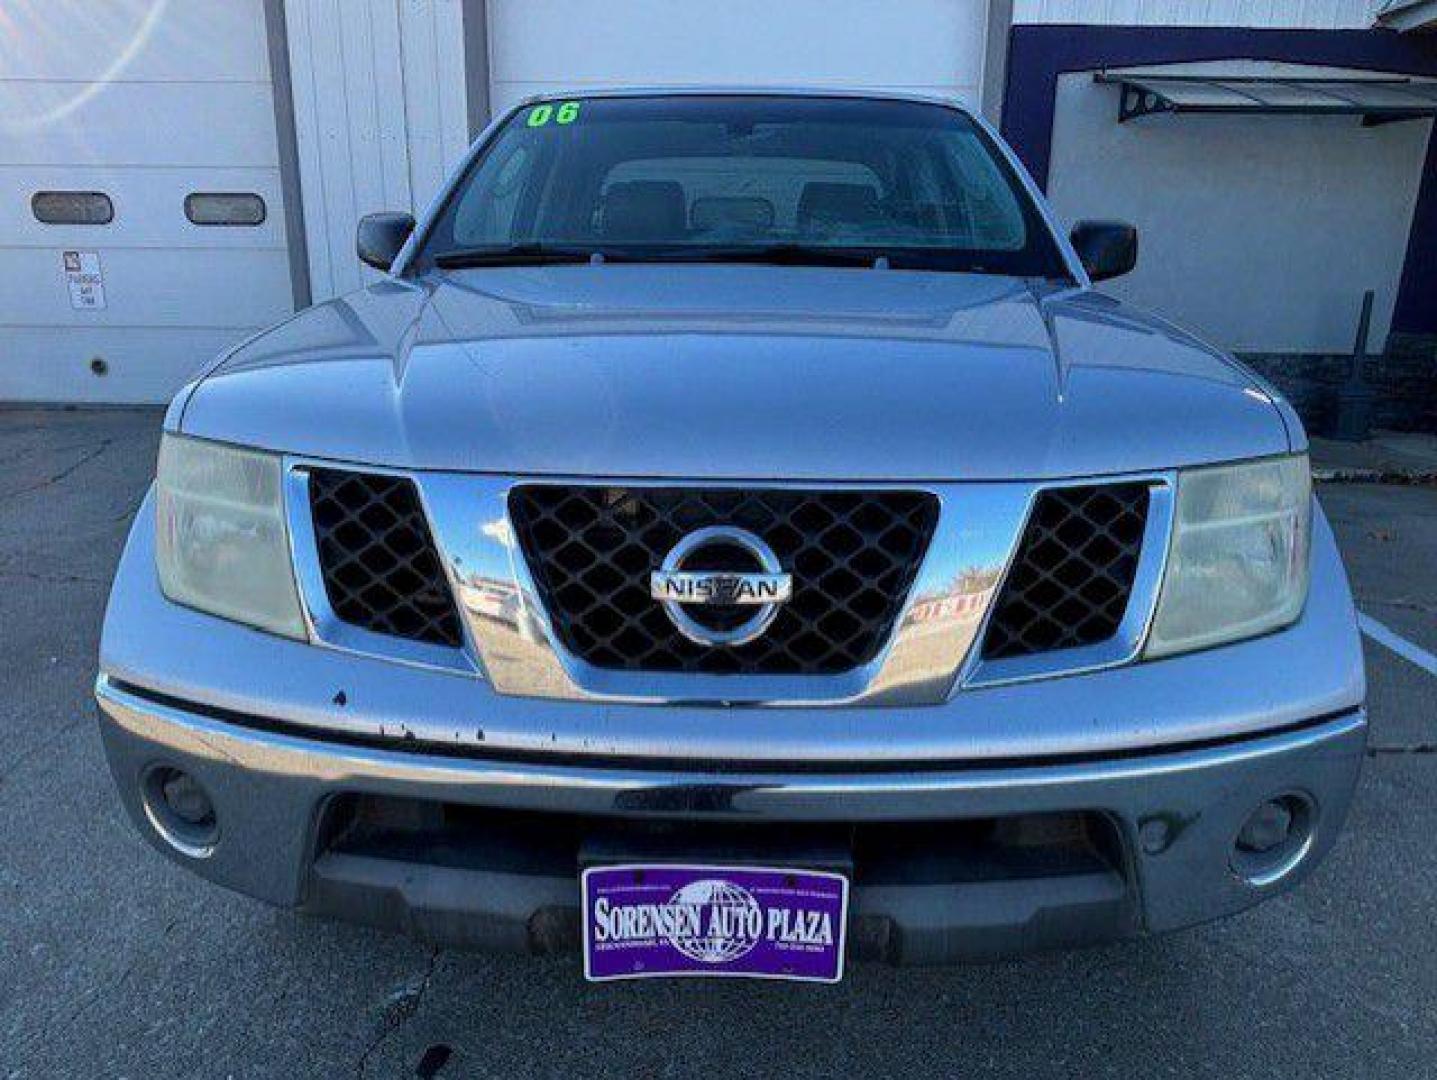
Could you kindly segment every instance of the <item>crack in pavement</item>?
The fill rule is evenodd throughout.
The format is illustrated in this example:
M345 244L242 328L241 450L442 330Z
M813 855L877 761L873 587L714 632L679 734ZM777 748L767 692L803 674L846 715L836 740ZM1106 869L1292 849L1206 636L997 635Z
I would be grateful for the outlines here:
M47 584L81 584L102 587L108 587L109 581L96 578L67 574L52 574L40 572L27 572L0 567L0 579L7 578Z
M134 955L116 978L112 980L96 980L65 1018L54 1029L61 1032L70 1032L83 1015L89 1011L101 998L113 998L118 996L142 964L149 963L151 958L145 955ZM29 1051L34 1045L42 1045L53 1039L53 1032L37 1031L29 1042L22 1041L21 1048ZM171 919L166 924L160 935L161 944L168 938L177 925L177 920ZM22 1071L17 1070L8 1076L24 1075Z
M4 786L28 764L38 757L53 749L83 724L91 722L91 718L84 710L80 710L80 714L73 719L58 726L48 729L48 735L14 757L7 763L7 767L0 775L0 787Z
M1406 598L1393 599L1373 598L1363 598L1359 601L1359 605L1367 605L1389 607L1401 610L1409 610L1427 614L1437 614L1437 604L1430 603Z
M95 460L106 452L115 442L113 436L104 439L93 449L65 468L45 479L28 486L0 493L0 500L8 500L53 486L64 481L85 465Z
M387 1003L381 1029L363 1050L357 1064L357 1075L364 1078L371 1057L382 1047L392 1034L404 1026L419 1009L432 981L442 950L434 946L429 955L427 965L417 985L407 985L391 996Z
M1418 743L1407 745L1368 746L1367 751L1367 757L1406 755L1424 755L1437 754L1437 743Z
M8 464L12 464L22 459L43 455L62 455L80 451L87 451L93 444L93 439L88 439L80 443L55 446L40 444L5 449L4 458Z
M57 1028L62 1031L69 1031L75 1023L102 995L111 996L123 989L128 981L141 965L150 958L137 954L127 963L117 979L107 982L99 982L86 992L70 1013ZM177 920L172 919L168 921L160 936L161 943L167 939L177 924Z

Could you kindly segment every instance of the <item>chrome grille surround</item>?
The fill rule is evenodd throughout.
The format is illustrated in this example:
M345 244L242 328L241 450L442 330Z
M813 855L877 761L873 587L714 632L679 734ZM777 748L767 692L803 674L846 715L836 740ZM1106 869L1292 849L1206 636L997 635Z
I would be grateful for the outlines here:
M458 597L447 571L447 562L437 538L433 516L425 502L422 483L419 477L397 470L288 457L285 464L284 493L292 559L309 640L319 647L472 676L480 672L465 630L463 614L459 612L460 641L457 646L395 636L344 620L331 604L320 553L320 532L316 528L312 502L311 483L313 473L328 470L387 478L408 483L415 494L450 597L457 608Z
M1170 472L1060 481L876 483L765 482L755 487L809 491L922 491L937 499L938 517L930 545L889 635L871 661L842 674L723 674L610 670L586 662L567 648L556 631L520 547L509 513L512 491L527 483L635 487L734 488L735 482L657 481L557 476L533 480L473 473L425 472L288 457L286 487L293 557L312 642L319 646L485 679L499 695L594 703L792 708L851 706L909 707L941 704L961 690L1076 673L1128 663L1137 656L1153 612L1167 549L1176 476ZM1131 604L1116 636L1098 645L995 660L982 658L979 644L1039 493L1066 486L1131 481L1149 484L1150 507ZM465 641L454 649L373 633L337 620L325 596L309 508L309 471L333 467L413 479L458 608Z
M1129 663L1139 656L1155 612L1171 536L1176 486L1174 472L1111 478L1078 479L1059 483L1036 485L1015 539L1015 550L1005 569L977 641L965 663L959 684L972 687L1018 682L1097 670ZM1069 491L1080 492L1097 487L1140 487L1146 490L1146 510L1127 602L1114 632L1098 640L1082 641L1068 637L1055 647L1005 656L989 656L984 646L1000 612L1001 598L1017 575L1024 542L1044 525L1041 515L1045 496L1062 495L1059 506L1083 497L1064 495Z

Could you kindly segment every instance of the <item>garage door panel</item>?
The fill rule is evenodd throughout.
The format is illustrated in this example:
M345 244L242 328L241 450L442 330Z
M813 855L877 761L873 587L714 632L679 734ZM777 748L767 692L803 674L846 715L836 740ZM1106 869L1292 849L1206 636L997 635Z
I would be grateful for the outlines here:
M35 128L25 121L59 107L74 93L72 83L2 79L0 87L0 143L0 161L10 165L71 165L88 162L113 166L123 165L256 166L279 167L272 93L268 84L250 83L187 84L118 83L110 85L64 117Z
M0 194L0 234L7 246L42 246L51 248L154 247L283 248L286 242L280 175L275 169L151 169L53 166L25 167L0 164L0 193L13 193L13 197ZM115 220L104 226L47 225L36 218L31 203L34 193L47 191L100 192L111 198ZM257 195L264 201L265 219L259 226L202 226L191 223L185 212L185 198L192 193L240 193Z
M292 305L285 250L218 251L202 250L99 249L107 307L102 310L73 310L63 269L61 249L11 249L0 262L0 334L6 326L240 327L266 324L287 314Z
M0 72L17 79L62 79L85 83L103 77L150 81L207 80L268 80L267 54L262 0L6 0L2 12L7 31L0 35Z
M453 165L462 158L468 146L467 103L463 81L440 74L465 70L462 17L459 4L450 0L434 3L401 5L401 22L405 41L415 43L433 57L435 93L406 96L406 124L409 134L410 168L415 206L423 207L438 194ZM414 75L411 64L408 78Z
M285 0L296 131L312 294L317 300L339 295L379 276L361 265L354 254L354 229L360 215L381 210L423 210L465 151L469 141L465 71L463 7L460 0Z
M778 5L767 0L735 0L719 5L706 0L640 0L622 5L596 0L536 4L525 0L490 0L492 78L496 103L503 108L527 94L565 87L659 84L794 85L841 85L861 87L937 87L975 102L982 83L987 0L793 0Z
M0 328L0 350L21 361L0 363L0 399L11 401L64 401L106 403L164 403L206 364L253 332L245 329L72 327L68 328ZM96 358L104 362L105 375L96 375L90 367Z

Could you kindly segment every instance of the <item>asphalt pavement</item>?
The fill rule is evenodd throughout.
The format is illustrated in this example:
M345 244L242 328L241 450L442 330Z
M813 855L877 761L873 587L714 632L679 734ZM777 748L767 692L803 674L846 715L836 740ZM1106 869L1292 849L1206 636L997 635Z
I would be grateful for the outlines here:
M1437 1073L1437 676L1368 640L1372 750L1346 833L1329 860L1297 891L1237 917L1171 937L1002 964L935 970L856 965L840 987L694 982L585 986L576 959L542 960L440 952L401 937L298 917L222 891L168 863L135 835L114 794L97 735L90 693L108 579L154 466L158 411L0 410L0 420L0 757L0 1077L306 1077L743 1076L1422 1077ZM1437 487L1356 484L1321 487L1364 613L1418 648L1437 654Z

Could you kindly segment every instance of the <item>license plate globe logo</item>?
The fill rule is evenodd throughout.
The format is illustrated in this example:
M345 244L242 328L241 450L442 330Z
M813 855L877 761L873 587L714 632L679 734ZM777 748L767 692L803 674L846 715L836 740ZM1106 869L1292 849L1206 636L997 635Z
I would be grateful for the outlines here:
M585 973L592 980L680 975L723 975L832 982L841 977L848 881L839 874L815 871L651 865L592 868L583 877Z
M702 879L682 887L659 909L651 912L643 907L613 907L601 898L596 911L596 935L616 940L632 936L649 936L657 928L682 955L707 964L729 963L747 955L757 944L763 931L763 914L751 893L741 886L723 879ZM603 915L610 916L606 926Z

